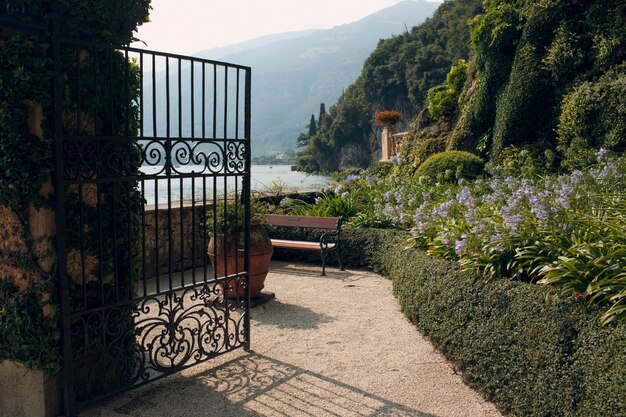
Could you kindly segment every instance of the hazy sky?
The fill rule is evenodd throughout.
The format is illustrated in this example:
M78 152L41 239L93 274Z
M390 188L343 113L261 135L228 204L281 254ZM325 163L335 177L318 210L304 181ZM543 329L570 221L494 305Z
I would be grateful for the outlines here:
M140 27L136 36L147 44L148 49L186 54L197 52L206 49L233 44L268 34L316 28L328 28L345 23L353 22L381 9L398 3L401 0L152 0L151 22L147 23ZM142 43L135 46L146 47Z

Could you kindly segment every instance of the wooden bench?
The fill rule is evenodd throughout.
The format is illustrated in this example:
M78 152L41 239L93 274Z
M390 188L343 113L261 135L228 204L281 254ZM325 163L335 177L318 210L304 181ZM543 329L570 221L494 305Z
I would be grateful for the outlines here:
M319 242L276 239L271 239L273 247L278 248L301 250L309 250L320 251L322 262L322 271L321 275L325 277L325 271L326 259L330 253L336 253L339 262L340 270L344 270L341 262L340 253L340 243L342 219L338 217L291 216L289 215L277 215L273 214L266 216L265 223L272 226L294 228L306 228L328 230L330 231L321 235Z

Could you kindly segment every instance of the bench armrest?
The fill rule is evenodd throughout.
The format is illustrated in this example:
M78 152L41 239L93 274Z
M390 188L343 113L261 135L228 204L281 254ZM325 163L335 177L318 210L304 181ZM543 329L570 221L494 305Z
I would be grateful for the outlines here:
M339 230L334 232L328 232L323 234L320 238L320 247L325 250L333 250L328 248L328 246L331 243L339 244L338 243Z

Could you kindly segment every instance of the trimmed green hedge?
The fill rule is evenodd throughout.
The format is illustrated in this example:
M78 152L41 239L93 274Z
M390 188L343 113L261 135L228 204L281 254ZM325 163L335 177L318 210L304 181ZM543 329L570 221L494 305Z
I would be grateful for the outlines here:
M404 233L395 230L355 229L345 227L344 232L342 258L347 266L368 268L389 275L393 281L395 294L405 314L458 368L467 382L480 391L503 411L511 415L530 416L622 416L626 384L626 325L601 327L595 318L596 312L575 299L560 296L552 288L502 279L485 284L475 273L460 270L455 264L414 249L405 250ZM276 250L275 259L319 261L319 255L313 252ZM310 239L320 232L289 229L274 229L269 234L294 239Z
M456 180L462 178L470 179L478 177L482 173L484 166L484 161L474 154L465 151L451 150L432 155L425 160L420 166L416 172L416 177L428 177L433 180Z

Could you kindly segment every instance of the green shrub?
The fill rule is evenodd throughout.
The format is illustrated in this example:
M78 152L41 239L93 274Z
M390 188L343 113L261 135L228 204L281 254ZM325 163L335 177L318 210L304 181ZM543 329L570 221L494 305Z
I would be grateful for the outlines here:
M343 217L347 218L355 216L360 210L360 206L358 201L349 195L345 196L333 194L325 194L315 200L315 204L303 204L303 202L295 200L293 202L285 201L281 202L281 206L286 206L285 211L294 215L310 216L333 217Z
M512 176L517 177L533 178L539 175L545 175L546 173L554 170L556 160L556 156L554 152L548 144L541 143L541 144L526 145L521 147L517 147L513 145L507 147L502 150L499 161L494 160L487 163L487 170L493 174L498 174L504 177Z
M444 84L431 88L428 92L427 97L429 113L434 120L438 120L450 118L455 113L457 106L456 102L457 98L455 91L449 88Z
M405 248L405 234L389 230L346 228L343 233L342 256L345 265L352 267L366 267L389 275L393 281L394 291L404 313L456 366L469 384L479 390L500 409L511 415L528 416L621 416L626 375L626 325L602 326L595 319L597 312L572 297L565 297L548 287L507 280L493 280L486 284L473 272L460 270L454 263L429 256L418 250ZM276 251L275 258L306 260L319 263L319 253ZM273 230L285 238L308 240L314 232L295 229Z
M595 154L601 148L619 152L626 152L626 72L626 66L622 66L621 72L617 70L608 73L597 82L585 82L581 84L563 99L562 109L557 130L558 138L558 148L565 158L563 165L570 169L581 168L595 163Z
M418 166L431 156L438 153L444 152L446 149L446 137L436 137L434 138L428 138L417 140L417 143L415 144L414 157L415 155L414 164Z
M427 97L427 104L430 115L434 120L449 120L458 112L458 101L467 77L468 63L464 60L460 60L457 65L452 67L447 75L445 83L434 87L428 90Z
M461 178L475 178L482 173L484 166L483 160L477 156L469 152L463 151L447 151L433 155L426 159L416 172L416 177L426 177L439 180L455 180Z

